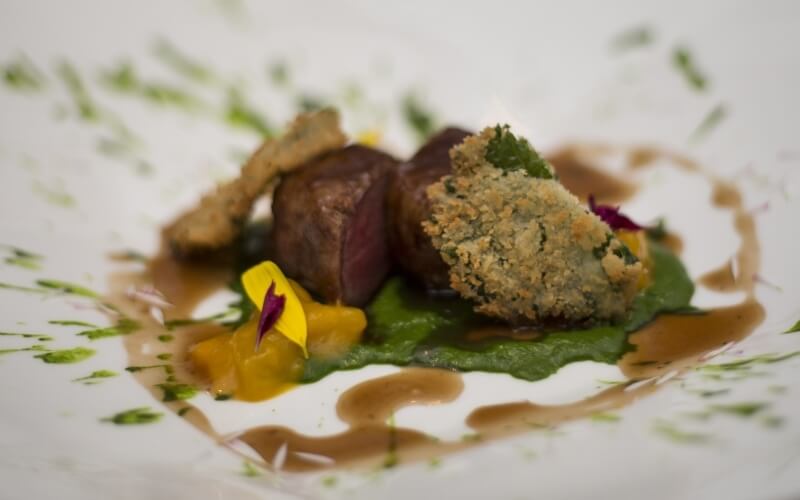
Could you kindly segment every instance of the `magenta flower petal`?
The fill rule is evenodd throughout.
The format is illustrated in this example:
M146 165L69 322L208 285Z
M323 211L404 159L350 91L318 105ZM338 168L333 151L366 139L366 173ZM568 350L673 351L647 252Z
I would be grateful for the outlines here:
M280 317L284 309L286 298L284 295L275 295L275 283L272 282L265 295L258 326L255 348L257 351L265 334L273 327Z
M591 212L598 216L602 220L613 230L622 229L635 231L645 229L645 227L638 224L625 215L621 213L619 207L615 207L608 205L596 205L594 195L590 195L588 200Z

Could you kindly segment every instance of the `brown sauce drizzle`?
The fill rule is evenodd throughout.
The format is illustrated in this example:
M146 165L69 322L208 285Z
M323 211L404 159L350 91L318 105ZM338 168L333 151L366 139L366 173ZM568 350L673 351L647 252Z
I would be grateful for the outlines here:
M547 157L556 171L561 183L572 193L582 200L587 200L589 195L594 195L598 201L606 203L621 202L633 196L638 187L633 183L608 173L595 167L591 161L587 159L587 152L580 148L566 147Z
M702 356L724 345L744 339L764 319L764 309L755 301L753 288L761 257L753 217L743 210L741 196L733 186L713 178L687 157L654 148L618 148L602 145L567 146L551 157L564 184L577 195L584 198L590 193L607 202L620 202L635 193L635 185L594 169L586 158L616 153L625 153L631 172L665 160L688 172L706 175L713 187L712 202L716 207L732 211L741 243L734 257L739 274L735 277L730 264L703 277L700 281L719 290L745 290L747 297L743 303L693 314L662 315L629 337L636 350L625 355L617 364L630 381L611 387L587 399L565 405L539 405L525 400L475 408L465 422L481 436L478 440L442 441L416 430L395 427L387 422L396 411L407 405L448 403L458 397L462 389L461 375L434 369L404 369L395 374L359 383L340 396L336 413L350 428L339 434L320 437L305 436L286 427L272 426L249 429L238 437L275 468L298 472L381 463L385 466L449 454L492 439L509 436L620 408L658 389L656 378L689 369L702 361ZM225 285L232 276L226 266L180 263L165 250L151 262L146 273L117 275L112 280L112 300L123 312L142 321L143 329L123 338L131 366L162 364L155 356L161 353L172 353L173 379L202 385L187 362L187 353L193 344L225 330L215 325L197 325L170 332L147 314L147 308L125 297L127 287L153 285L174 305L165 311L167 319L188 317L202 300ZM536 338L537 332L494 327L472 331L471 341L495 337ZM146 369L132 374L160 400L162 395L153 385L164 381L165 373L159 369ZM226 441L213 430L203 414L195 408L184 415L191 424L224 445ZM677 253L683 247L680 237L669 233L663 242ZM174 411L193 407L185 402L164 403ZM162 343L157 337L173 332L174 340Z
M463 385L460 374L434 369L410 368L398 373L366 381L350 389L340 396L337 406L337 415L351 427L346 431L335 435L319 437L305 436L283 426L270 426L251 429L238 438L249 445L267 462L275 466L275 459L281 447L286 447L286 455L281 466L283 470L300 472L328 468L334 466L349 466L382 458L386 461L406 461L427 456L441 446L437 439L412 429L398 428L386 423L397 410L405 406L419 404L438 404L455 400L462 393Z

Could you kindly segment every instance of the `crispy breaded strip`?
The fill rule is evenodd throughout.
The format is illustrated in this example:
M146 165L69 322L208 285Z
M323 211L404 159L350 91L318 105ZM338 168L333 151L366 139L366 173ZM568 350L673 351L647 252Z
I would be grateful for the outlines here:
M215 250L231 244L239 234L243 223L249 216L254 203L269 182L280 173L289 171L326 152L342 147L347 140L339 125L339 114L334 110L329 108L315 112L298 115L281 137L265 141L252 155L242 169L239 177L219 186L212 192L205 195L197 206L177 219L166 232L173 251L180 255L191 255Z

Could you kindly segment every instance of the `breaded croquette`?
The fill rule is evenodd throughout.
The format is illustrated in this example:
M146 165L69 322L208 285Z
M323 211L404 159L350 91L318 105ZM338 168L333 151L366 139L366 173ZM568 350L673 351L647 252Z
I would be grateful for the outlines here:
M518 139L505 127L496 126L469 137L450 151L454 173L429 186L427 193L432 205L432 219L424 224L425 230L449 267L450 285L462 296L474 302L476 311L518 324L533 324L551 322L581 323L619 319L625 315L636 293L642 264L614 235L608 225L580 204L579 200L559 183L550 165L523 139Z

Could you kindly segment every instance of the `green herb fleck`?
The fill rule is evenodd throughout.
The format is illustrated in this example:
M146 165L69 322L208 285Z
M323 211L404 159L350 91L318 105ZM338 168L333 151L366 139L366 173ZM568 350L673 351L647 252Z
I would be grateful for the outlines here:
M711 436L705 434L693 432L689 432L681 430L672 424L664 421L657 421L653 428L656 433L677 443L688 444L702 444L707 443L711 440Z
M234 309L228 309L227 311L199 318L186 318L169 320L165 321L164 326L169 330L181 327L207 323L228 318L238 312Z
M42 288L53 290L64 294L81 296L94 299L99 298L99 294L85 287L64 281L47 279L36 280L36 285Z
M140 324L137 322L129 318L121 318L114 326L87 330L78 333L77 335L86 337L91 340L130 334L140 328Z
M509 129L509 125L495 125L495 136L488 143L485 155L486 160L499 169L508 171L523 170L532 177L537 178L550 179L554 178L553 170L549 163L539 155L526 139L516 137Z
M87 359L95 354L95 350L83 347L75 347L77 348L52 351L37 355L35 357L49 364L67 364L76 363Z
M403 116L407 124L415 134L417 139L420 143L424 142L432 133L436 126L436 121L432 112L426 107L415 93L409 93L402 99L402 108Z
M74 320L51 320L47 322L52 325L69 326L76 326L92 328L98 328L98 326L94 324L82 321Z
M723 404L712 405L709 409L713 412L727 414L745 418L753 416L761 412L770 406L768 403L758 402L752 403L744 403L721 405Z
M154 412L148 407L141 407L128 410L121 412L109 417L100 420L104 422L110 422L119 425L136 425L153 423L161 419L164 413Z
M232 397L232 395L228 394L219 394L214 397L215 401L226 401L231 399Z
M77 201L72 195L65 191L61 184L50 186L48 186L39 181L34 181L32 185L32 189L34 193L40 196L43 200L52 205L67 208L71 208L77 206Z
M726 116L726 107L722 104L718 104L706 115L690 136L689 142L696 143L708 135Z
M31 91L39 90L44 87L45 78L43 73L34 65L30 59L24 56L18 56L16 60L8 63L3 66L0 66L3 76L4 83L9 87L19 90Z
M767 387L767 391L772 394L778 395L785 394L787 390L787 386L777 385L771 385Z
M177 413L178 416L182 417L191 410L192 410L192 407L190 407L186 406L188 407L183 407L178 410Z
M261 476L261 472L252 462L245 460L242 465L242 475L246 477L256 477Z
M697 91L703 91L707 87L707 82L705 77L696 65L692 55L686 47L678 47L673 50L672 59L673 64L684 77L691 88Z
M29 347L23 348L0 349L0 355L2 355L20 352L37 351L37 352L46 351L45 347L41 345L34 345Z
M124 369L130 373L134 373L150 369L158 368L162 368L166 373L170 373L172 366L165 364L157 364L155 365L129 366Z
M118 376L118 373L108 370L97 370L86 376L74 379L73 378L73 382L95 383L101 381L99 380L104 379Z
M224 117L227 122L232 126L253 131L262 137L267 138L274 136L274 132L264 116L259 113L250 106L246 102L240 91L232 87L228 92L227 106Z
M287 86L289 82L289 71L287 63L284 61L279 61L274 63L269 66L268 71L269 77L273 84L283 87Z
M29 293L47 293L47 290L43 290L39 288L35 288L6 283L0 282L0 289L4 289Z
M164 343L172 341L175 338L171 335L167 334L161 334L163 335L159 335L157 338L160 342L164 342Z
M197 388L189 384L173 383L163 383L155 385L163 391L163 397L162 401L166 402L184 400L192 399L197 393Z
M432 469L436 469L440 467L442 465L442 461L441 458L437 457L432 457L428 462L428 466Z
M592 421L597 422L609 423L618 422L622 419L619 415L608 413L596 413L590 416Z
M17 247L11 246L0 245L3 246L9 250L10 255L4 259L7 264L31 270L39 270L41 266L42 256L26 250L21 249Z
M698 367L698 370L709 372L728 372L749 371L754 365L772 364L790 359L800 355L800 350L780 355L774 354L764 354L719 364L709 364Z
M762 425L768 428L777 428L782 426L784 422L784 418L774 415L769 415L762 417L760 421Z
M480 433L466 433L468 434L463 434L461 437L461 441L464 442L478 442L482 441L483 437Z
M800 321L799 319L796 323L784 332L783 333L787 334L800 332Z
M712 398L730 393L730 389L721 389L717 390L705 390L696 392L697 395L703 398Z
M92 98L90 96L78 72L73 65L63 60L56 68L57 73L66 87L72 98L75 107L79 115L83 120L90 121L97 121L100 117L100 113Z
M207 67L179 51L176 47L169 42L163 39L158 41L154 48L154 54L160 61L188 79L203 83L213 82L215 79L213 72Z
M612 41L611 46L614 51L620 52L632 49L639 48L652 44L655 38L651 28L644 26L632 28L617 35Z
M34 338L41 342L53 341L53 337L47 335L35 333L26 333L4 332L0 332L0 336L14 336L24 338Z
M156 356L157 359L165 361L169 360L172 358L172 354L170 353L161 353Z
M323 486L327 488L331 488L336 486L338 482L338 478L335 476L325 476L327 477L323 477L321 482Z

